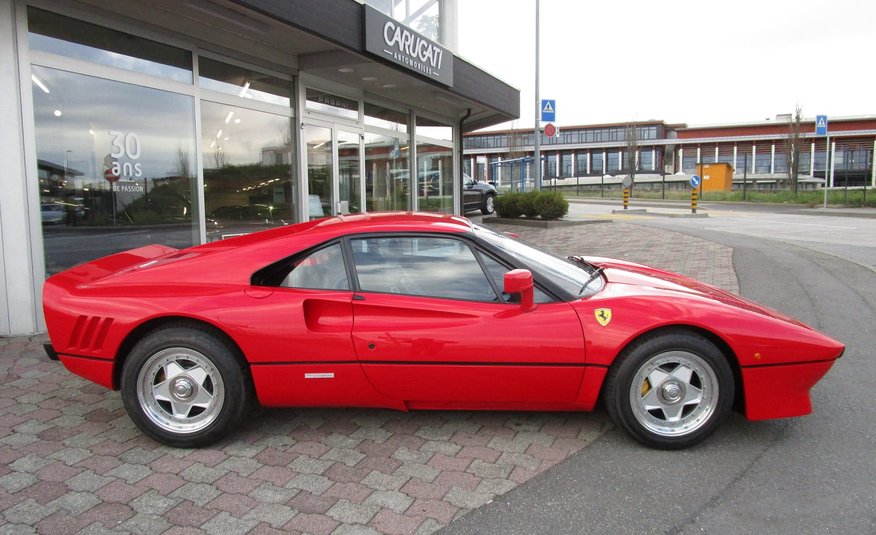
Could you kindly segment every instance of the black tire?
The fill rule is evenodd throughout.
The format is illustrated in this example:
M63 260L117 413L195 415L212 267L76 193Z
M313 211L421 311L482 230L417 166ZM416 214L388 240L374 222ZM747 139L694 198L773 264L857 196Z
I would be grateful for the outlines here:
M606 379L603 397L606 408L614 422L636 440L648 446L660 449L678 449L692 446L706 439L727 417L732 407L734 395L734 380L731 368L724 354L710 341L696 333L680 330L673 330L646 336L635 342L621 353L614 362Z
M204 328L186 325L170 325L153 330L136 344L124 362L121 377L121 393L124 405L131 419L144 434L168 446L189 448L204 446L216 442L238 426L254 400L251 376L234 346Z
M491 193L485 196L481 206L481 213L484 215L489 215L494 213L495 209L494 205L495 195Z

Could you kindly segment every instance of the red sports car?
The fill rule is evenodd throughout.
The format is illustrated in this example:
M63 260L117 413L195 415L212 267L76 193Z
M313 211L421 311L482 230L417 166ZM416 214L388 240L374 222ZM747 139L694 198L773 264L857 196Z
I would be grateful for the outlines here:
M283 227L181 250L153 245L95 260L49 278L44 285L44 310L51 341L46 350L74 373L121 393L128 414L145 434L168 445L190 447L210 444L233 430L254 402L268 407L349 406L410 409L557 410L590 411L601 398L611 417L635 439L658 448L684 448L707 438L735 406L753 420L810 414L810 389L842 354L845 346L791 318L720 289L680 275L625 261L584 257L559 258L452 215L397 213L342 216Z

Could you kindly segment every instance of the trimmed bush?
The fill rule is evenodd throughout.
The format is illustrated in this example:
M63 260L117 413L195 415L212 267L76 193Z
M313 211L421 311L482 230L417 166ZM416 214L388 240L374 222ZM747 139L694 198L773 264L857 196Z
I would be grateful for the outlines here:
M494 207L498 216L504 218L519 218L522 214L519 204L519 193L505 193L507 194L500 195L494 199Z
M569 208L568 202L560 192L548 191L543 191L538 193L534 200L536 211L541 218L545 220L551 220L558 219L565 216L568 212Z
M508 193L501 195L495 199L495 207L498 217L514 219L523 216L530 218L539 217L544 220L558 219L566 215L569 207L568 203L562 194L558 192L540 191L532 191L523 193Z

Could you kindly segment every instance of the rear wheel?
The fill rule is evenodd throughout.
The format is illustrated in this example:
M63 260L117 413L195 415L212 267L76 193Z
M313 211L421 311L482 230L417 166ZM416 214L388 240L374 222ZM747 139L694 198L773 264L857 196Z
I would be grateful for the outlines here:
M207 445L221 438L237 426L245 414L253 398L250 377L231 344L200 328L185 326L169 326L154 331L137 343L126 360L122 371L121 392L126 410L136 425L148 436L167 445L178 447L195 447Z
M708 340L692 332L674 331L644 338L625 350L613 366L606 380L605 401L609 413L615 422L637 440L649 446L664 449L674 449L688 447L700 442L710 435L728 415L733 402L734 393L733 374L728 362L720 350Z
M493 194L487 194L484 198L481 209L482 215L489 215L494 213L495 211L494 203L495 197Z

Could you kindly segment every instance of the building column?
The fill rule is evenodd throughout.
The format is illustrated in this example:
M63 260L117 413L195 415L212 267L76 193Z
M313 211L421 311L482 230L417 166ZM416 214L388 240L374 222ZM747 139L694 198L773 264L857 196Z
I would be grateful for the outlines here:
M677 172L683 172L683 153L684 149L680 146L678 150L678 153L676 163Z
M719 147L717 143L716 142L715 151L715 156L714 161L716 164L719 160Z
M602 169L602 175L605 175L607 172L607 150L603 148Z
M732 160L733 169L736 170L737 168L737 163L738 147L736 143L734 143L733 150L733 162Z
M45 275L40 217L35 138L33 129L32 102L29 66L19 64L18 25L26 22L23 10L16 12L14 0L0 0L0 126L0 159L3 163L3 171L0 175L0 297L0 335L17 334L31 334L45 329L39 305L42 284L37 284Z
M871 187L876 187L876 160L876 144L876 140L874 140L874 148L871 154Z
M835 141L831 143L829 148L830 152L829 165L830 184L829 187L834 187L835 169L835 155L836 143ZM828 174L826 170L826 176Z
M752 165L751 172L753 175L756 171L756 150L757 148L756 143L752 143Z
M774 174L775 172L775 143L771 143L771 151L770 170L770 174Z
M815 166L814 162L815 158L815 143L814 140L811 144L810 155L810 176L814 177Z

